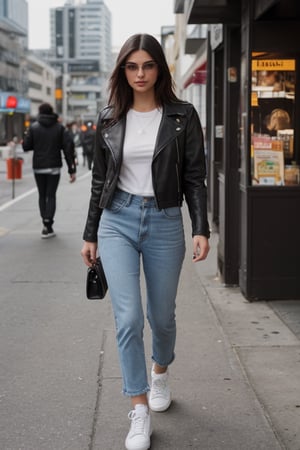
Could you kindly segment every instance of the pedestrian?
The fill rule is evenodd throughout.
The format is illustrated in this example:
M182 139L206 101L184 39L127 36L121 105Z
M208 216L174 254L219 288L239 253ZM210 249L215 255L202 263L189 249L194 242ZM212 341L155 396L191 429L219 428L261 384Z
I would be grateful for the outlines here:
M197 112L191 104L178 99L174 93L171 75L161 46L153 36L145 34L137 34L130 37L122 47L110 78L108 106L100 112L97 125L96 150L92 175L92 187L87 220L83 236L84 242L81 252L85 264L89 266L95 261L98 246L106 275L116 323L117 341L123 380L123 393L131 398L132 409L129 414L131 425L125 442L126 450L145 450L150 447L151 423L149 409L158 412L166 411L171 403L168 366L173 362L176 336L175 306L178 283L185 252L185 243L181 208L184 197L188 206L192 227L193 262L205 260L209 250L209 228L207 218L206 172L202 130ZM143 337L144 318L140 290L140 258L142 259L147 291L147 316L152 332L152 365L150 387L148 383Z
M87 160L88 169L91 170L92 166L95 148L95 137L96 133L94 128L94 124L91 120L86 123L86 129L83 133L82 138L82 142L83 152Z
M82 136L81 131L76 122L74 121L69 124L69 129L74 143L76 159L76 165L78 165L78 153L81 149L82 152Z
M62 159L61 150L63 151L70 176L70 182L74 182L76 178L76 167L74 159L74 152L73 143L69 132L62 124L58 122L58 116L53 110L52 106L47 103L42 103L39 107L39 113L37 119L29 128L24 137L23 144L23 150L28 151L33 150L33 170L39 196L39 208L43 226L41 237L46 238L55 236L53 228L54 218L56 207L56 193L59 183L62 164Z
M78 166L78 157L77 148L77 144L75 144L75 140L77 143L77 137L73 132L74 122L71 122L66 124L66 128L69 133L70 137L72 141L72 148L73 158L76 166Z

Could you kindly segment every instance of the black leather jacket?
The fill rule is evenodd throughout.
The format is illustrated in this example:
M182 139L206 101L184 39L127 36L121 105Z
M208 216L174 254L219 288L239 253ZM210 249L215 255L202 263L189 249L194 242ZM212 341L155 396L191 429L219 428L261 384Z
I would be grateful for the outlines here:
M181 206L184 197L187 203L192 224L192 235L204 235L208 237L210 233L207 217L207 193L205 181L206 175L206 167L203 143L203 134L198 115L192 104L185 102L176 102L164 105L161 123L159 129L152 162L152 176L153 186L157 207L160 209L177 206ZM107 107L100 112L97 125L96 144L93 172L91 195L86 225L83 236L84 241L97 242L97 232L102 209L110 206L118 181L121 166L126 123L126 116L116 122L112 118L112 107Z

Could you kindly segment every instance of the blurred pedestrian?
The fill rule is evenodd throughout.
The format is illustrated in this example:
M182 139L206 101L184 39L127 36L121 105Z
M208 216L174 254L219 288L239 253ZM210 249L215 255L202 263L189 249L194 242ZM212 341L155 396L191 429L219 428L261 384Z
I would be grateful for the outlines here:
M138 34L129 38L122 47L110 79L109 105L100 112L98 120L91 195L81 254L86 265L91 266L96 259L98 246L108 283L116 323L118 347L123 378L123 393L131 398L132 410L129 414L131 425L125 444L127 450L146 450L150 447L151 423L149 409L159 412L166 411L171 403L168 366L173 362L175 355L176 326L175 313L177 288L185 252L185 242L181 209L183 199L187 201L192 227L193 262L205 260L209 250L208 238L210 233L207 218L206 170L202 131L198 115L192 104L178 100L174 92L171 75L161 46L154 37L144 34ZM142 258L147 290L147 315L152 331L152 366L150 387L148 381L143 339L144 317L140 291L140 258Z
M78 165L77 152L73 138L73 136L71 128L71 124L69 123L67 124L66 125L66 129L68 132L70 136L71 140L72 155L75 165Z
M80 149L82 152L82 134L80 128L75 121L74 121L69 124L69 129L74 143L75 151L76 165L78 165L78 156Z
M87 123L86 121L86 129L82 134L82 141L83 153L85 156L87 160L88 169L91 170L92 166L95 148L95 138L96 132L94 128L94 124L92 121L88 121Z
M43 224L42 234L41 238L47 238L55 236L53 228L54 218L56 207L56 193L59 183L62 164L62 158L61 151L63 151L70 176L70 182L74 182L76 178L76 167L74 159L74 154L73 143L69 132L62 124L58 122L58 116L53 110L52 106L47 103L42 103L39 107L39 113L37 119L29 128L24 137L23 144L23 151L29 151L33 150L33 171L39 195L39 209Z

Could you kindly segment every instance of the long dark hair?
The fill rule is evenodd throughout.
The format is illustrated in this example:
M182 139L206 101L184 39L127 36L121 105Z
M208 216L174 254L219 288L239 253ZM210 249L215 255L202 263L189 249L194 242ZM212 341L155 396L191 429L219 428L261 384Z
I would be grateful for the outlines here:
M114 118L118 119L128 112L133 102L133 90L129 85L126 78L123 66L131 53L139 50L143 50L150 54L153 59L157 64L158 68L158 77L155 86L155 98L157 105L161 106L165 103L169 103L173 101L179 101L174 91L174 85L164 53L160 44L153 36L146 34L136 34L128 38L128 39L123 45L119 53L116 64L109 81L109 98L108 103L114 107Z

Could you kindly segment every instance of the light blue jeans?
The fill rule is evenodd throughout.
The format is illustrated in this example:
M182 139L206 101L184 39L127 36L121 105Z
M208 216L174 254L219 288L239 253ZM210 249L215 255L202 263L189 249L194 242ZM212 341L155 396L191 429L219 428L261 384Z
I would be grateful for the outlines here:
M174 354L176 335L176 322L175 318L176 296L179 278L185 253L185 244L182 217L180 206L159 210L155 207L155 201L153 197L141 197L117 190L110 208L104 210L100 222L98 234L99 250L106 275L115 318L118 348L123 380L123 394L130 396L135 396L146 393L149 389L143 336L144 324L144 314L142 304L140 284L140 256L142 256L143 268L146 282L147 300L147 316L152 332L152 359L161 366L168 366L174 359Z

